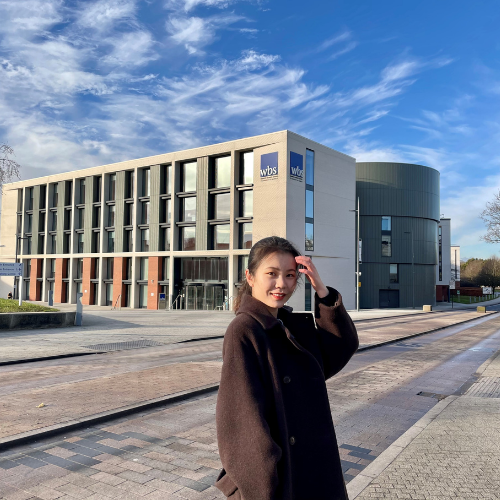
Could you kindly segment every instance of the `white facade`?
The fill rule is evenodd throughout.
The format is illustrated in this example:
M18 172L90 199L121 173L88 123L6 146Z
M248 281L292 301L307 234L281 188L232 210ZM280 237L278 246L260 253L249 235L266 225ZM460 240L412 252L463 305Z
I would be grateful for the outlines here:
M451 245L451 253L450 257L451 269L450 288L452 289L459 288L460 284L460 246L456 245Z

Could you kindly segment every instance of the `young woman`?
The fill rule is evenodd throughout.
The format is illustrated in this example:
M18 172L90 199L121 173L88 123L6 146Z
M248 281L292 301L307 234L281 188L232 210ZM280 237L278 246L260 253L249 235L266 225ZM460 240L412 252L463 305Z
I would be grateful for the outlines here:
M300 255L291 243L280 237L270 237L259 241L251 248L246 276L234 305L236 316L227 329L223 347L223 366L216 411L218 445L223 468L215 485L228 497L235 500L347 500L347 496L325 382L344 367L358 347L358 337L353 323L343 306L340 294L334 289L324 285L311 259ZM305 274L315 291L315 319L311 313L294 314L284 305L294 292L301 274Z

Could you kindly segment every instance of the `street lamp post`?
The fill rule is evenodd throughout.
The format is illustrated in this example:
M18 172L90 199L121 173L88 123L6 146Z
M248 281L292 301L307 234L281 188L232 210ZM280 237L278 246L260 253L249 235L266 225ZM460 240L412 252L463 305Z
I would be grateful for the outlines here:
M414 268L414 244L413 231L411 230L409 231L405 231L405 234L410 234L411 236L412 259L412 308L415 309L415 295Z
M359 313L359 278L361 274L359 270L359 259L360 261L359 249L360 237L359 239L360 227L360 223L359 225L360 220L359 201L359 196L357 199L357 209L348 211L357 213L357 234L356 257L356 305L356 309Z

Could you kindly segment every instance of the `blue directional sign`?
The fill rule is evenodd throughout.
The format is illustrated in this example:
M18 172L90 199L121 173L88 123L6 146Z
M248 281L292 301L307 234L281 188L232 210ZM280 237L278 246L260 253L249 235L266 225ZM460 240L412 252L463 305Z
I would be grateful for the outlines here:
M0 261L0 276L22 276L23 263L1 263Z

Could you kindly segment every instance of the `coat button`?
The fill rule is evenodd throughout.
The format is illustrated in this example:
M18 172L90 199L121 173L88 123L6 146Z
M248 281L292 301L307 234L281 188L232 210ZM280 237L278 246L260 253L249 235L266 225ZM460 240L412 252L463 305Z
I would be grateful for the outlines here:
M295 443L295 437L291 436L293 437L290 437L289 441L291 445L294 445Z
M283 381L286 385L287 384L291 382L291 378L289 376L285 376L283 379Z

